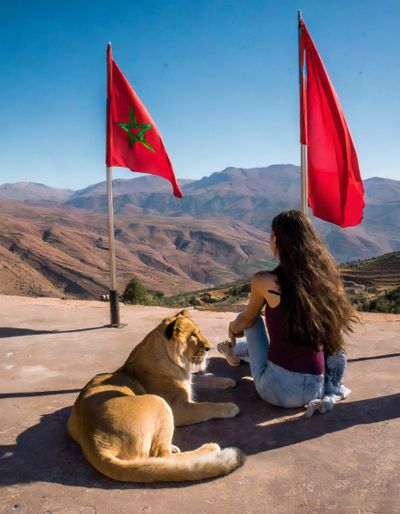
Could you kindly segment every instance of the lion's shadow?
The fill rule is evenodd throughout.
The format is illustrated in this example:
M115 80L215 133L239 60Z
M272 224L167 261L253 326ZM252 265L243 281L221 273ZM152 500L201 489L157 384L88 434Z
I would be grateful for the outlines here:
M400 394L353 402L349 400L335 406L334 411L323 416L316 416L308 420L301 416L301 409L282 409L268 405L259 398L250 379L248 366L243 365L237 368L230 368L222 358L212 358L209 367L209 371L220 376L229 376L237 380L239 384L236 388L223 391L198 390L197 400L222 401L233 401L239 405L241 412L238 417L231 419L221 419L175 429L174 443L183 451L195 448L206 442L216 442L222 446L238 446L248 455L255 454L320 437L327 433L339 431L358 424L372 423L400 417ZM69 438L66 429L67 420L71 407L66 407L50 414L42 416L41 421L20 434L15 445L0 446L0 486L37 481L43 481L75 486L106 488L143 488L143 484L124 484L110 480L95 471L86 461L82 454L80 447ZM153 484L147 487L170 487L174 484Z

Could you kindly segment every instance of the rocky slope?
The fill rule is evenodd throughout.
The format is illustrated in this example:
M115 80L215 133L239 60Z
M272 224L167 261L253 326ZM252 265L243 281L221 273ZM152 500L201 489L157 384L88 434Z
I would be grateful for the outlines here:
M65 206L45 207L2 199L0 207L0 292L7 294L22 294L94 298L107 291L109 286L107 221L105 215ZM204 221L182 216L173 218L144 214L134 217L118 218L115 225L117 257L118 285L120 292L134 274L138 275L148 288L170 294L186 290L200 289L206 284L225 283L250 274L260 267L270 256L266 242L267 234L237 221Z

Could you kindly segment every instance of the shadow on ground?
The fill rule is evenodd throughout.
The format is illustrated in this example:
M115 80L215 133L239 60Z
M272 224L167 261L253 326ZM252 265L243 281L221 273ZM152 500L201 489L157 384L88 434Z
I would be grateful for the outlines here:
M212 358L208 371L221 376L230 376L238 380L238 388L220 392L208 391L198 391L197 400L226 401L234 401L241 407L241 413L237 418L224 420L215 420L187 427L176 428L174 442L182 451L192 449L206 442L216 442L223 446L238 446L248 455L260 453L320 437L327 433L338 432L356 425L375 423L400 417L400 394L396 394L354 402L350 400L337 404L332 412L309 419L302 418L300 409L282 409L268 405L257 396L252 381L248 379L249 369L246 364L236 368L230 368L223 358ZM69 437L66 430L66 423L71 407L67 407L50 414L42 416L40 423L29 428L18 436L16 445L0 446L0 486L37 481L51 482L66 485L112 489L154 487L181 487L188 484L154 484L150 485L136 484L124 484L112 481L96 472L85 460L79 447Z
M56 334L71 333L88 331L101 329L110 327L110 325L101 325L99 326L84 328L61 330L56 329L52 330L38 330L26 328L8 327L0 327L0 338L18 337L35 335Z

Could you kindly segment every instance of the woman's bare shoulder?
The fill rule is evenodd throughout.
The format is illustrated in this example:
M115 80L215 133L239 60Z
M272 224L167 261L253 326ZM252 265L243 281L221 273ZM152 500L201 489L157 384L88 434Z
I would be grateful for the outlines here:
M254 285L257 289L262 290L264 296L267 302L270 307L276 307L280 302L280 298L281 288L278 280L275 274L268 271L261 271L256 273L253 277Z
M277 277L276 274L270 271L258 271L260 272L256 272L253 276L253 279L260 282L279 285L279 282Z
M253 275L253 279L252 281L254 285L258 286L267 291L270 289L280 292L280 285L278 279L275 274L268 271L259 271Z

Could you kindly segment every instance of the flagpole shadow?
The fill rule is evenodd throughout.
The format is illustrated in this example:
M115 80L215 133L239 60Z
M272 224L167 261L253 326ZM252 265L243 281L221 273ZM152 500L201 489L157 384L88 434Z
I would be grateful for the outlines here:
M63 330L55 329L51 330L23 328L13 327L0 327L0 338L19 337L37 335L61 334L70 333L83 332L97 330L105 328L110 328L110 324L106 325L103 325L92 327Z

